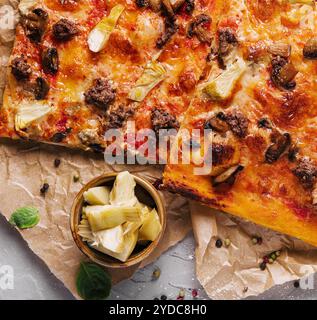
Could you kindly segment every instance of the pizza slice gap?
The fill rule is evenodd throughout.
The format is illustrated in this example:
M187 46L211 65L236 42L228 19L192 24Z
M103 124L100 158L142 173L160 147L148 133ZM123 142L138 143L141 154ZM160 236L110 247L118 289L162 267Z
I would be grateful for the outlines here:
M316 8L311 4L305 4L294 1L281 3L271 0L269 9L272 14L267 15L250 1L243 5L232 2L227 15L222 18L218 26L217 37L217 47L214 65L207 81L201 84L197 89L196 95L186 113L180 129L176 146L173 155L182 156L182 129L200 133L199 141L187 141L191 146L191 164L171 163L166 166L163 179L163 186L167 189L215 208L300 239L317 246L317 214L316 203L317 185L316 126L317 100L315 79L316 75L316 60L306 50L313 50L311 45L315 40L316 24L311 22L316 18ZM290 19L296 15L297 28L290 25ZM202 159L206 170L198 163Z

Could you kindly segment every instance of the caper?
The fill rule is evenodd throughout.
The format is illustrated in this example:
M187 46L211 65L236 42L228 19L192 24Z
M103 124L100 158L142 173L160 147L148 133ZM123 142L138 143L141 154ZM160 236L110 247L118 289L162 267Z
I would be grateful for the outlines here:
M306 59L308 59L312 60L317 59L317 37L311 37L306 43L303 50L303 54Z

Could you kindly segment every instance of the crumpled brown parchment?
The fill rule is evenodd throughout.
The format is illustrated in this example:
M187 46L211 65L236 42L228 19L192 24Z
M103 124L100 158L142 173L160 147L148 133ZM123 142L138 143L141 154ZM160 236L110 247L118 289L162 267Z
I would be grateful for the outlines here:
M113 170L122 170L122 167L111 167L105 164L102 158L95 155L53 146L33 144L16 141L0 140L0 211L8 219L15 208L27 205L33 205L39 208L41 213L41 220L38 226L32 229L19 231L31 250L41 258L55 274L76 297L75 278L79 263L85 258L77 248L72 239L69 226L69 212L73 199L84 183L101 174ZM317 268L317 250L302 242L221 213L193 202L190 205L192 224L197 245L196 250L196 267L197 277L209 296L214 299L236 299L258 294L275 285L315 272ZM153 261L169 247L182 240L191 228L188 204L184 198L164 192L163 194L168 212L167 228L163 239L157 249L140 267ZM14 30L4 30L0 28L0 100L5 81L5 72L14 36ZM125 166L124 170L129 170L153 180L161 176L161 168L152 166ZM263 255L284 247L281 257L265 271L260 271L258 266ZM115 283L132 275L136 268L131 268L125 271L119 270L111 271ZM229 248L215 248L215 240L219 238L230 238L232 243ZM251 245L251 235L263 236L262 246ZM16 9L19 0L0 0L0 6L9 5ZM51 185L46 196L41 196L39 190L45 181ZM54 158L63 160L59 168L54 167ZM72 180L75 174L80 174L80 181L76 183Z
M31 250L40 257L73 294L77 296L75 285L75 278L80 262L85 259L73 241L69 223L69 214L73 199L82 186L93 178L106 172L114 170L105 164L103 158L81 152L48 146L31 145L20 142L5 141L1 139L0 150L0 196L1 200L0 211L8 219L16 208L28 205L32 205L38 208L41 214L41 221L35 228L19 231ZM110 270L114 283L130 277L136 269L155 260L163 252L184 238L191 228L188 207L186 200L167 193L163 193L168 215L166 232L157 249L142 265L123 270ZM131 169L125 168L141 176L145 176L152 181L161 176L161 169L145 166ZM50 187L45 197L40 194L40 189L44 182L48 183ZM61 159L61 164L58 168L54 167L54 158ZM73 182L73 175L80 175L80 182Z
M317 249L301 241L256 225L252 223L206 207L196 202L191 202L190 205L193 229L196 241L196 271L198 279L210 297L214 299L238 299L260 294L273 286L304 277L317 271ZM282 250L282 255L272 264L268 264L265 271L260 270L259 266L264 256L277 250ZM228 249L224 246L218 248L214 245L218 238L223 239L230 239L231 243ZM262 237L263 242L260 246L252 244L252 236Z

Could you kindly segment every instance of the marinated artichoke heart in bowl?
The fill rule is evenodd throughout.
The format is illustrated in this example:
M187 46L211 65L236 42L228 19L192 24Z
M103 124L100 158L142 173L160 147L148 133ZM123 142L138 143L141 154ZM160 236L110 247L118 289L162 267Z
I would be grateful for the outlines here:
M137 247L146 245L150 242L155 241L161 232L162 228L159 216L155 208L151 208L139 201L135 194L135 189L136 183L133 176L129 172L125 171L118 174L112 188L105 186L92 187L83 193L85 204L82 209L81 220L78 227L78 233L82 239L92 248L123 262L126 262Z

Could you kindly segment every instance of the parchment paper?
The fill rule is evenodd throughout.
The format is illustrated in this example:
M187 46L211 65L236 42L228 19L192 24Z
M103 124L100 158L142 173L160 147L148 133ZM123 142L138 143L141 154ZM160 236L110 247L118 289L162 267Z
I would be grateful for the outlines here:
M8 219L15 208L27 205L33 205L40 209L41 217L40 224L31 229L20 231L30 248L47 264L50 269L66 286L76 297L75 282L75 277L80 261L85 259L76 246L72 238L69 225L69 214L73 199L84 183L101 174L113 170L105 164L103 158L99 158L79 152L48 146L31 145L12 141L1 141L0 148L0 211ZM154 253L143 265L152 262L165 250L184 238L190 229L188 206L184 199L163 193L168 212L167 229L159 246ZM141 172L139 167L131 170L154 181L155 177L160 177L161 173L160 169L143 167ZM133 274L137 267L119 271L111 271L114 283ZM50 185L48 193L43 197L40 193L40 188L45 181ZM54 158L59 158L62 162L59 168L54 167ZM80 174L80 182L74 182L72 177L76 174Z
M0 140L0 211L8 219L16 208L27 205L33 205L39 208L41 213L41 220L39 225L32 229L19 231L32 251L41 258L55 274L76 297L75 278L79 263L85 258L77 248L72 239L69 226L69 212L73 199L84 183L105 172L122 169L122 167L111 167L106 165L101 157L77 151L57 147L4 140ZM226 215L193 202L190 205L192 224L197 243L196 254L196 270L198 279L210 297L216 299L236 299L258 294L275 285L315 272L317 268L317 250L301 242ZM167 229L163 239L154 254L139 267L151 262L169 247L182 240L191 228L188 205L185 199L175 195L163 193L168 211ZM5 80L5 70L14 38L14 30L0 30L0 102ZM161 175L161 167L131 166L123 168L154 180ZM281 257L265 271L260 271L258 266L263 255L281 248L285 248ZM111 271L115 283L132 275L136 268L123 271ZM215 249L215 241L218 237L231 239L232 245L228 248ZM251 245L251 235L263 236L262 246ZM40 195L40 188L45 181L51 186L45 197ZM8 4L16 8L18 0L0 0L0 6ZM54 158L62 159L59 169L54 167ZM75 174L80 174L80 181L76 183L72 180Z
M317 271L317 249L301 241L261 227L251 223L203 206L195 202L190 203L193 230L197 244L196 249L196 273L199 280L209 296L214 299L238 299L260 294L273 286L304 277ZM278 250L282 250L281 256L272 264L268 264L265 271L260 270L259 266L264 256ZM224 245L218 249L214 244L218 238L223 239L230 239L231 243L227 249ZM252 244L252 236L262 237L263 242L260 246Z

